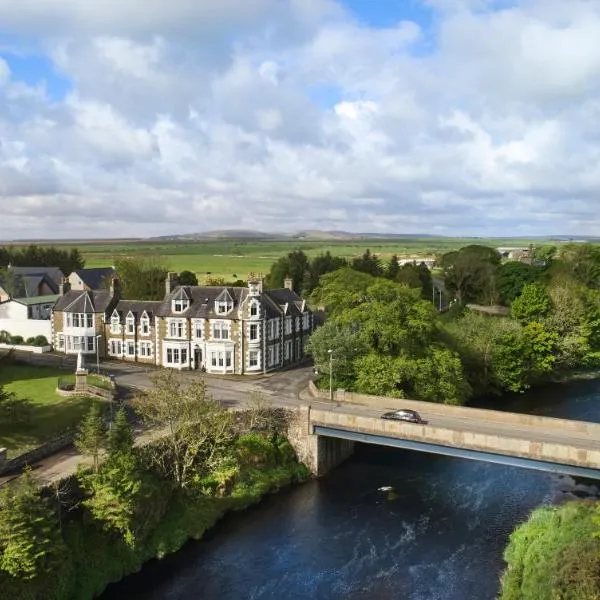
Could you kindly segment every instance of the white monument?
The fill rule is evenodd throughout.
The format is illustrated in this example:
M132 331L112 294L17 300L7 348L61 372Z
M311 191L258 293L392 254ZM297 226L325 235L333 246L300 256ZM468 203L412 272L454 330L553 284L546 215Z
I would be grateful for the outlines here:
M88 371L85 367L84 358L82 352L80 351L77 358L77 365L75 375L75 391L86 392L87 390L87 379Z

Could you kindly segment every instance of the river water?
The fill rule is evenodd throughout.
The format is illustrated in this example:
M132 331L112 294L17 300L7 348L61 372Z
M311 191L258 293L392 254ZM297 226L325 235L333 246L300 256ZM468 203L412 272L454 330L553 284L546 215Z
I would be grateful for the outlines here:
M326 477L270 497L256 507L225 518L202 541L189 543L178 553L146 565L141 572L109 587L102 600L325 599L368 600L494 600L499 590L499 578L504 567L502 554L510 532L537 506L577 497L594 497L599 493L595 483L546 473L401 450L360 445L354 457ZM501 409L600 422L600 381L549 386L528 395L503 399ZM383 486L393 486L395 495L377 489Z

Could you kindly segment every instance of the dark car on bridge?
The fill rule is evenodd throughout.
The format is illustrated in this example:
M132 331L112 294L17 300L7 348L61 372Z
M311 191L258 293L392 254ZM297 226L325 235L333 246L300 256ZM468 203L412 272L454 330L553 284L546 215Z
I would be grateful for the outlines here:
M402 409L400 410L392 411L384 413L380 418L384 419L402 421L425 425L427 422L426 420L422 419L418 412L413 410L407 409Z

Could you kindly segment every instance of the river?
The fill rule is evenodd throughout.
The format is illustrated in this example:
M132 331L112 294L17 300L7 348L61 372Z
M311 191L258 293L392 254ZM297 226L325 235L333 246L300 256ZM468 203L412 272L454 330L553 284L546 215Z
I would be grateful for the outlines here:
M499 590L499 578L504 567L502 553L511 531L537 506L576 497L596 497L598 490L593 482L534 471L394 449L360 445L354 457L326 477L270 497L254 508L225 518L202 541L189 543L178 553L146 565L141 572L107 588L102 600L243 600L247 599L444 600L494 600ZM545 387L527 395L503 399L501 409L600 422L600 381L589 381ZM377 489L383 486L393 486L394 495Z

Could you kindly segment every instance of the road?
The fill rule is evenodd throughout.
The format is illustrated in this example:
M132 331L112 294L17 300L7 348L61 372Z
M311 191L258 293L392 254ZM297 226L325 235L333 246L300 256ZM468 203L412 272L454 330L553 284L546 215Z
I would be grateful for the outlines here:
M227 408L233 408L245 406L252 392L259 392L271 405L289 408L297 407L302 402L301 395L313 373L312 367L303 367L257 376L218 376L189 371L182 371L181 376L186 381L204 380L211 395ZM47 484L72 474L84 458L71 446L37 462L32 466L34 477L40 484ZM100 364L101 373L112 375L117 385L138 390L149 389L152 385L152 375L163 371L145 366L126 363L104 362ZM139 430L136 434L136 443L142 443L157 433ZM0 476L0 486L16 476ZM95 371L91 364L90 373Z

